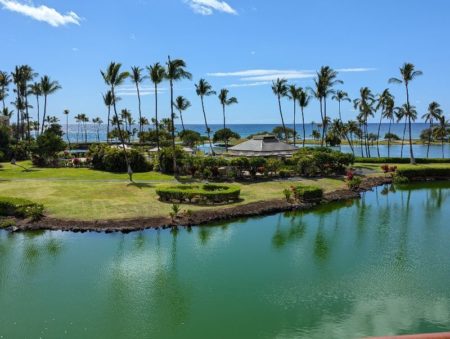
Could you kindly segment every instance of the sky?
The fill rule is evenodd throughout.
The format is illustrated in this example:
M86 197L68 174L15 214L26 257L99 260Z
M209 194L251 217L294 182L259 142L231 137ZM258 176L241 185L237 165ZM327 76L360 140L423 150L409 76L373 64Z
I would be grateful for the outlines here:
M192 102L192 107L182 115L186 123L203 123L203 117L199 98L195 92L195 84L201 78L207 79L216 91L228 87L231 95L237 97L239 104L227 108L227 122L232 123L280 123L276 98L271 92L271 81L279 77L287 78L289 82L304 87L313 86L312 77L321 66L328 65L339 71L338 78L345 82L335 88L346 90L351 98L357 97L360 88L367 85L376 94L389 86L399 106L405 102L404 87L388 84L388 78L399 75L399 67L405 62L412 62L424 74L411 84L411 99L420 115L424 114L429 103L434 100L440 103L445 112L450 112L450 45L447 40L450 35L450 0L341 0L225 0L98 0L94 1L66 0L0 0L0 29L2 33L1 45L0 70L11 71L15 65L28 64L41 76L45 74L61 83L62 89L49 98L48 114L62 117L63 109L69 109L72 117L80 113L105 119L107 111L101 96L107 89L99 73L112 61L123 63L123 70L129 70L133 66L145 67L156 62L165 63L168 55L185 60L189 71L193 74L193 80L175 83L175 96L182 95ZM129 81L117 91L121 98L118 109L127 108L138 118L137 97L132 83ZM154 116L154 97L151 83L147 79L143 86L142 111L147 118ZM222 119L221 105L215 95L204 100L209 123L220 123ZM171 109L167 83L163 83L159 95L160 117L168 116ZM313 100L305 111L305 121L320 121L318 101ZM356 114L351 104L345 103L342 108L343 120L354 119ZM293 104L285 98L283 108L287 123L293 120ZM329 102L329 116L337 117L337 103Z

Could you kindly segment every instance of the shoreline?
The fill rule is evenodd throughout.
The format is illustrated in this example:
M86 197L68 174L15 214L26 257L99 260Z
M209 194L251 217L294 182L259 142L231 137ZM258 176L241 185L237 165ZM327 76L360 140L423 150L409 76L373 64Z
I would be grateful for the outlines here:
M392 177L388 176L377 176L364 178L358 190L340 189L325 193L321 202L313 204L309 203L289 203L284 199L279 199L255 202L237 206L233 206L215 211L211 210L195 211L189 218L185 216L180 216L173 222L170 217L166 217L162 216L158 217L123 219L117 220L101 220L89 221L67 220L45 217L41 220L36 222L30 222L27 220L16 220L16 225L3 229L12 232L20 232L46 230L77 232L88 232L109 233L118 232L127 233L149 229L161 229L181 227L204 226L215 222L236 220L242 218L271 215L289 211L294 211L307 210L317 206L334 202L343 201L360 198L362 192L370 191L375 187L392 183Z

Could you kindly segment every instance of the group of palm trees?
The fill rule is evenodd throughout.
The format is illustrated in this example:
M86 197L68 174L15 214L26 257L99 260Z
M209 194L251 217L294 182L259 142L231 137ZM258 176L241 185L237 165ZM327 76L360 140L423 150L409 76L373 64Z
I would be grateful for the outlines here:
M35 130L37 135L44 132L45 127L51 120L47 115L47 111L48 97L57 91L62 88L57 81L52 81L49 76L45 75L41 77L38 81L34 81L39 75L28 65L15 66L15 70L10 73L4 71L0 71L0 99L2 103L2 108L1 115L9 119L13 118L14 111L10 109L6 103L6 99L9 95L10 85L13 85L13 91L15 98L12 104L16 111L16 124L15 135L18 140L31 139L31 131ZM32 121L29 109L34 107L31 104L31 99L34 95L36 102L37 121ZM44 101L43 114L41 119L40 112L40 101L43 96Z
M329 137L330 139L334 137L347 140L352 151L355 155L353 136L358 136L361 149L361 156L370 156L370 141L376 139L378 157L380 157L379 143L381 126L384 119L389 120L389 127L387 135L388 147L388 157L390 156L391 126L395 121L404 123L404 130L401 151L403 157L403 148L406 132L408 128L410 163L415 164L412 137L412 122L418 118L416 108L410 104L410 83L422 74L412 63L405 63L400 69L400 78L389 78L389 83L403 84L405 88L405 94L406 103L399 107L395 106L394 97L387 88L376 97L368 87L361 87L359 97L353 100L353 106L358 112L356 121L351 120L345 123L342 121L341 110L341 103L346 101L352 102L345 91L333 89L336 85L344 83L337 78L338 73L328 66L323 66L316 74L314 81L314 87L302 88L288 83L286 79L278 79L272 83L272 90L277 99L284 135L288 142L288 137L281 104L281 99L285 97L293 101L294 125L294 146L296 141L296 109L297 103L301 109L303 132L303 147L306 137L304 119L304 110L314 96L319 102L322 132L320 136L322 147ZM432 102L429 106L428 111L423 117L430 125L427 158L432 136L443 143L448 134L448 123L438 103ZM331 99L338 103L338 118L332 121L327 113L327 98L332 95ZM380 111L380 115L377 136L368 132L368 119L374 117L377 111ZM319 135L319 131L314 131L315 138ZM437 120L439 124L437 128L433 125Z
M152 84L154 88L155 105L154 108L154 116L151 120L155 123L157 145L158 153L160 149L160 138L159 134L160 130L158 114L158 99L159 87L163 81L168 81L170 92L170 123L169 130L171 135L173 154L175 154L175 120L177 117L174 111L177 111L181 120L182 130L185 131L183 116L183 112L187 110L191 105L190 101L182 96L174 97L174 86L176 82L183 80L192 80L192 74L186 70L186 64L184 60L180 59L171 59L169 56L165 66L158 62L145 68L135 66L131 68L131 72L121 71L122 63L111 62L105 70L100 71L104 81L108 88L106 92L103 96L103 100L108 110L107 129L107 135L110 135L110 121L116 128L123 148L126 154L125 135L122 130L117 107L117 103L120 99L116 94L116 88L124 84L128 77L135 85L138 102L139 118L139 132L143 132L144 126L148 124L148 118L144 117L142 111L141 93L140 90L143 83L148 79ZM196 85L195 83L196 93L200 98L205 127L211 152L214 155L211 136L211 130L209 127L205 107L205 97L217 94L205 79L200 79ZM218 95L219 102L222 107L223 119L223 128L226 129L226 107L230 105L238 103L236 97L230 97L228 89L221 89ZM173 167L174 173L177 173L177 161L176 156L173 156ZM132 177L132 170L127 158L126 161L131 180ZM112 111L115 116L111 118ZM147 74L144 73L146 69Z

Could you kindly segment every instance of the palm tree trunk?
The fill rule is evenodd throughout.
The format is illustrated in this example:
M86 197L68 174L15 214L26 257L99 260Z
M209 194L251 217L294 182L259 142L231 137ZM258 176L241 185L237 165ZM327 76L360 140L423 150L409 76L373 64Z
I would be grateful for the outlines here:
M278 97L279 110L282 122L283 131L284 131L285 138L286 144L288 141L288 137L286 127L284 121L283 115L282 113L281 102L281 98L279 94Z
M38 122L37 131L37 136L39 135L39 131L40 117L40 110L39 101L39 97L40 96L36 95L37 109L37 124Z
M113 104L114 113L117 121L117 126L122 146L124 153L125 160L127 167L127 174L128 172L130 182L132 182L133 181L132 176L133 174L130 162L129 161L128 156L126 150L125 143L120 125L120 120L117 112L115 96L114 86L111 86L111 92L114 99Z
M42 122L43 122L41 128L41 134L43 133L44 129L46 115L47 109L47 95L44 95L44 110Z
M390 156L390 149L391 133L391 126L392 120L391 118L389 122L388 135L389 135L388 142L388 159Z
M136 87L138 99L138 103L139 119L139 132L142 132L142 119L141 108L141 104L140 91L138 83L136 81Z
M69 147L69 151L71 148L69 135L69 131L68 122L69 118L67 114L66 116L66 134Z
M406 135L407 121L405 116L405 120L403 134L401 148L401 158L403 158L403 152L405 137Z
M444 153L444 138L442 138L441 143L442 156L443 160L445 158Z
M222 104L223 112L223 127L224 131L226 127L226 119L225 108L225 104ZM225 152L228 152L228 140L226 137L225 142Z
M323 112L322 98L319 99L320 107L320 111L322 122L322 127L321 142L321 146L322 148L324 143L325 125L325 121L324 117Z
M431 137L433 124L432 119L430 119L429 135L428 137L427 154L427 158L429 158L429 153L431 141Z
M201 96L201 101L202 109L204 117L205 124L206 130L208 136L208 140L209 142L210 148L212 155L215 155L212 144L210 134L210 129L207 123L206 113L205 112L203 96Z
M107 121L108 119L107 124L107 133L106 140L108 144L110 140L109 136L110 130L110 117L111 109L111 105L108 105L108 116Z
M379 159L380 157L379 144L380 134L381 126L383 115L382 113L381 115L380 120L378 128L377 137L377 153Z
M293 144L295 148L296 145L296 101L295 99L293 100L294 104L294 129Z
M157 89L157 85L156 82L154 86L155 96L155 124L156 130L157 146L157 150L159 154L160 149L159 130L158 111L158 98Z
M341 113L341 102L342 101L338 100L338 108L339 114L339 118L342 122Z
M304 110L302 106L301 108L302 118L303 134L303 147L305 147L306 131L305 127L304 114Z
M412 164L416 164L413 152L412 137L412 131L411 116L408 117L409 134L409 138L410 154L410 163Z
M181 123L182 125L182 129L184 133L185 130L184 122L183 119L182 112L183 111L179 110Z
M98 126L97 129L97 139L100 144L100 138L99 134L100 126Z
M82 123L84 124L85 136L85 142L87 145L87 132L86 123Z
M173 172L176 177L177 175L177 167L176 156L175 137L175 129L174 120L174 116L173 89L173 82L171 78L170 80L170 89L171 109L171 128L172 140L173 160Z

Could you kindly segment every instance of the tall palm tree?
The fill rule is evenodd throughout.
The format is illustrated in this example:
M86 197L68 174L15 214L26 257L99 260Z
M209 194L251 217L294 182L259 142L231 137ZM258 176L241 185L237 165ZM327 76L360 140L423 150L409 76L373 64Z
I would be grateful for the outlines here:
M441 140L442 158L445 158L444 149L444 143L445 139L448 135L448 127L449 123L450 122L446 121L444 114L439 117L439 124L435 130L434 131L434 137L439 140L440 139Z
M389 123L388 132L388 158L390 157L390 153L391 133L391 127L395 117L395 103L393 95L391 98L387 99L384 109L382 113L383 114L383 118L388 119Z
M236 97L228 97L229 91L228 89L221 89L218 96L221 106L222 104L223 122L223 127L225 130L226 126L226 116L225 111L227 106L229 106L233 104L238 104L238 101Z
M158 153L160 149L159 132L158 107L158 85L164 80L166 76L164 67L159 64L160 63L155 63L154 65L146 67L149 72L149 76L151 81L154 85L155 105L155 123L157 143L157 147Z
M32 107L28 104L28 95L32 93L29 92L29 82L31 82L37 75L30 66L26 65L22 65L21 68L23 74L22 77L22 83L20 87L21 87L22 95L24 97L25 107L25 117L27 125L27 138L29 141L31 137L30 130L30 123L29 118L30 116L28 108Z
M406 136L407 125L406 110L405 111L404 107L396 107L395 110L395 115L397 122L397 123L401 123L403 119L404 121L404 125L402 139L401 148L400 157L403 158L403 153L404 143Z
M298 99L299 101L299 97L300 93L298 88L294 85L289 85L288 87L288 91L287 96L289 99L293 101L293 108L294 106L293 113L294 118L293 120L294 138L293 142L294 148L296 145L296 135L297 137L296 128L296 104Z
M279 111L282 123L285 139L287 143L288 141L288 136L286 128L282 111L281 102L281 98L287 96L288 90L287 81L288 80L284 79L277 78L277 80L272 82L272 88L273 94L277 97L279 109Z
M173 88L174 82L179 81L186 79L190 80L192 77L191 73L185 70L186 66L185 61L181 59L177 59L171 60L169 55L168 59L166 71L166 77L169 81L170 87L170 96L171 118L171 130L172 138L173 160L173 170L175 175L177 175L176 151L175 146L175 127L174 120L175 116L174 109L174 92Z
M204 103L204 97L207 96L214 95L217 93L216 92L212 90L212 86L204 79L200 79L198 83L198 84L195 85L197 95L200 97L204 119L206 131L208 136L209 143L212 155L214 155L214 152L211 139L211 134L210 136L211 131L208 125L207 120Z
M443 111L440 106L437 102L434 101L429 104L428 108L427 113L422 116L423 119L425 119L425 123L429 123L428 143L427 148L427 159L429 156L429 152L431 141L433 129L433 124L435 120L440 122L440 119L443 113Z
M304 114L304 109L309 105L310 99L308 92L301 87L299 87L298 90L298 99L299 105L301 109L302 119L303 139L303 147L305 147L306 136L306 132Z
M85 139L85 143L87 143L87 132L86 123L89 122L89 119L86 114L83 113L79 115L79 119L82 125L84 133Z
M370 150L368 142L368 119L374 116L374 109L373 104L374 106L375 99L371 91L368 87L364 87L360 89L360 97L354 100L354 108L359 110L359 119L362 124L363 130L363 134L365 142L366 155L370 158Z
M182 125L182 129L184 133L185 129L182 112L188 109L191 105L190 101L182 96L178 96L175 100L175 107L179 112Z
M41 133L43 133L44 129L45 120L47 112L47 99L49 95L53 94L58 90L62 88L57 81L53 81L46 75L45 75L41 78L40 82L42 94L44 97L44 108L43 119L43 123L41 127Z
M111 62L105 71L100 71L106 85L110 86L110 89L113 100L112 100L114 112L117 121L120 120L118 115L116 103L117 102L117 98L115 94L115 88L123 84L125 80L129 77L129 72L121 72L121 63ZM125 159L127 166L127 172L129 176L129 180L132 181L132 176L133 174L130 162L126 151L125 142L120 124L117 122L117 127L121 141L122 146L124 153Z
M110 126L111 117L110 116L111 111L111 107L113 104L114 98L111 91L109 90L105 93L107 94L102 95L105 106L107 106L108 110L107 117L107 126L106 139L107 143L109 142Z
M1 71L0 72L0 100L2 101L3 109L6 109L5 100L8 95L8 89L9 85L12 81L9 74L7 72Z
M40 118L40 99L39 99L42 94L41 86L39 82L34 82L36 83L31 84L29 88L30 94L34 95L36 99L37 119L38 124L37 128L37 132L39 132Z
M69 150L71 147L69 135L69 115L70 111L67 109L66 108L63 112L63 113L66 117L66 135L69 147Z
M332 96L332 100L334 100L338 102L338 108L339 118L342 122L341 109L341 103L347 101L347 102L351 102L351 100L348 96L348 93L342 90L337 90L335 94Z
M141 120L142 116L141 109L140 85L147 77L142 75L143 70L142 68L137 66L132 66L131 69L130 77L134 84L135 84L137 93L138 100L139 120L139 132L142 132L142 127Z
M100 128L103 123L103 120L99 117L97 117L92 119L92 122L97 125L97 141L100 142L100 133L99 135Z
M76 138L78 144L79 142L80 126L80 125L82 121L82 119L83 119L81 114L79 114L74 117L75 121L77 124L77 136Z
M389 89L385 89L382 93L378 95L377 100L377 104L375 109L376 111L380 109L381 108L380 118L378 126L377 135L377 152L378 158L380 158L379 141L382 121L385 116L386 110L390 105L393 100L393 97L390 92Z
M131 134L132 117L131 111L127 109L122 109L120 115L123 122L124 120L125 126L125 130L128 141Z
M412 135L411 118L415 115L411 111L412 107L410 104L410 99L409 88L410 82L419 76L423 74L421 71L415 69L415 66L411 63L405 63L400 69L401 78L396 78L394 77L389 79L389 83L405 84L406 94L406 116L408 120L409 137L410 155L410 163L415 164L416 162L414 156L412 142Z

